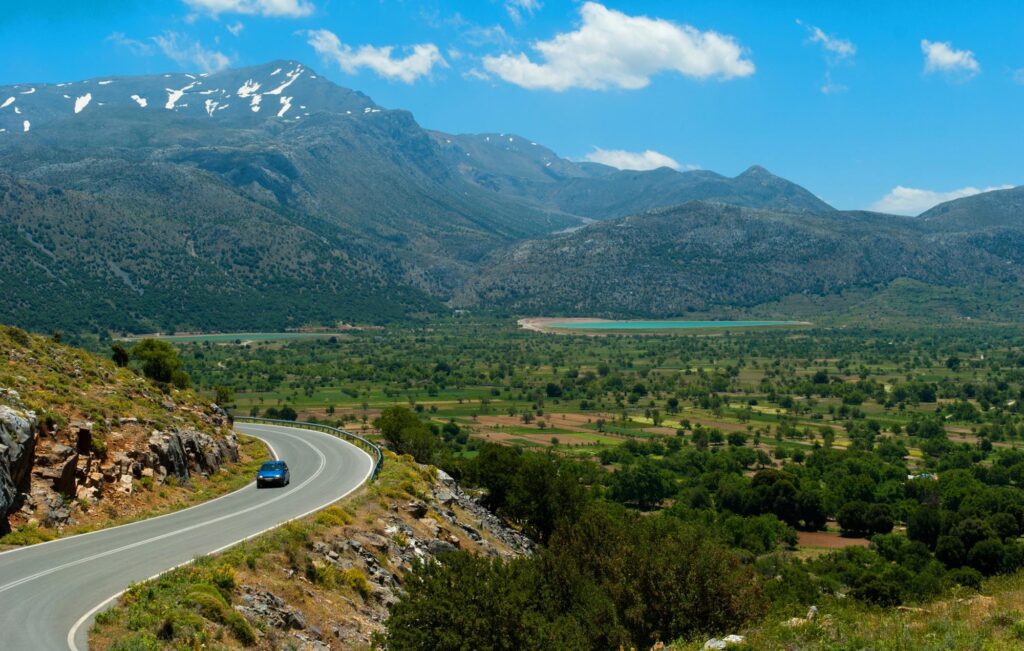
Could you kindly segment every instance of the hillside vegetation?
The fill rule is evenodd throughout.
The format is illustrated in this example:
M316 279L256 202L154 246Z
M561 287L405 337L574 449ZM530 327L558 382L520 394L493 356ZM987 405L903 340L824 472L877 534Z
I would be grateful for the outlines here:
M0 544L24 544L176 509L247 484L255 465L268 456L262 443L237 439L224 411L190 391L169 385L158 386L138 373L91 354L12 327L0 326L0 441L5 447L0 455L0 514L4 534Z
M482 508L443 472L388 452L379 478L352 496L324 510L184 568L173 570L159 579L132 587L111 611L99 615L90 636L90 648L111 651L147 649L215 648L222 649L259 648L368 649L372 638L383 630L383 621L415 567L456 550L486 558L512 558L528 554L533 545Z
M513 313L600 316L675 316L695 312L728 313L729 308L765 309L780 298L796 304L801 298L831 303L832 316L850 311L857 304L841 297L851 289L868 298L897 280L918 282L924 295L937 295L947 288L966 288L998 294L997 309L973 316L993 318L994 313L1019 314L1024 305L1020 300L1024 230L937 231L933 222L878 214L829 212L815 215L747 209L718 203L692 202L681 206L594 224L566 235L524 243L494 257L455 303L479 308L499 306ZM928 320L927 311L915 315Z

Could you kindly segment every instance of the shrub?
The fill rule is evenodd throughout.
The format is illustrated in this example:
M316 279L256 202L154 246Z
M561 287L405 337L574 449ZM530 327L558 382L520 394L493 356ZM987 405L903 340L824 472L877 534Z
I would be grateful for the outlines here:
M342 508L337 506L332 506L318 513L315 519L318 524L325 526L341 526L350 524L352 520L352 516Z
M143 339L132 348L131 353L132 357L139 361L144 375L151 380L163 384L172 384L179 388L187 388L190 384L190 378L182 368L182 363L175 348L167 342L153 339Z
M256 642L256 635L249 623L238 611L231 610L227 613L225 624L235 638L245 646L253 646Z
M150 634L146 633L137 633L116 641L107 649L110 651L159 651L161 646L158 640Z
M230 610L226 600L217 588L208 584L198 584L191 587L189 593L184 599L185 603L192 606L205 618L216 623L224 623Z
M341 581L361 596L364 600L369 598L372 593L372 587L366 575L360 569L352 567L346 570L341 574Z
M948 587L960 586L976 590L981 588L983 577L980 572L971 568L958 568L948 572L945 576L945 582Z

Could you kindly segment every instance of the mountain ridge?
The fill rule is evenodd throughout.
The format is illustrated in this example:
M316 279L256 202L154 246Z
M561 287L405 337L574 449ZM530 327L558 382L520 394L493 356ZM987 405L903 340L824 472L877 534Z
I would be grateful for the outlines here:
M934 208L917 220L836 210L803 188L755 164L732 178L706 170L620 170L596 163L566 160L537 142L509 133L451 135L421 127L409 111L381 107L363 93L338 86L298 61L280 61L208 74L176 73L0 87L0 206L0 229L9 245L0 250L1 285L9 298L0 305L0 319L28 327L128 331L281 328L340 321L381 323L447 312L448 306L506 310L518 305L544 311L566 307L562 300L508 301L509 283L556 288L549 278L573 274L563 257L545 265L532 263L528 254L599 235L612 248L604 219L616 225L653 224L667 250L655 250L676 282L674 309L780 300L789 292L828 292L899 276L934 282L939 268L923 245L967 247L955 269L958 285L968 285L968 261L979 279L1016 279L1021 225L1017 193L981 195ZM745 241L765 257L753 290L728 279L736 274L726 260L709 258L680 277L678 255L702 237L711 244ZM790 269L786 247L803 251L802 236L842 252L811 281L789 272L773 276L770 269ZM835 243L844 236L866 248L911 258L878 262L886 272L842 275L872 257ZM621 266L603 281L631 287L651 264L608 249ZM666 227L665 214L703 214L734 231L683 219ZM570 300L573 313L601 307L599 299ZM631 313L669 314L671 310L626 303ZM985 224L974 223L978 205L987 206ZM31 121L31 129L17 132L21 120Z

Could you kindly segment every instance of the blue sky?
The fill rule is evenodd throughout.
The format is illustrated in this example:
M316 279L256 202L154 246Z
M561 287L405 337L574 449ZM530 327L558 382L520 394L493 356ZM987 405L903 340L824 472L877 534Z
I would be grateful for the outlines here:
M731 176L756 163L801 184L840 208L874 208L914 213L938 201L984 189L1024 183L1024 6L1019 1L955 2L833 2L698 0L675 1L469 0L463 2L380 0L101 0L72 2L6 0L0 18L0 83L69 81L89 77L251 65L282 58L302 60L339 84L361 90L384 106L410 109L423 126L451 132L513 132L539 142L570 159L592 159L634 169L664 164L709 169Z

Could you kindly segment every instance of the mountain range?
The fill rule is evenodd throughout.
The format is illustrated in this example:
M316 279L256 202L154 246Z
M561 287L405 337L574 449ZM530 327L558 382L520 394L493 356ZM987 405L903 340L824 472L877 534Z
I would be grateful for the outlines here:
M835 296L852 289L875 291L901 279L936 288L1020 288L1024 266L1024 188L991 192L943 204L916 218L836 210L801 187L755 165L733 179L705 170L628 171L561 158L544 146L514 134L449 134L423 129L407 111L383 108L359 92L340 87L299 62L278 62L208 74L172 74L0 87L0 321L41 329L141 331L269 329L344 322L383 322L443 314L456 307L504 313L657 316L748 310L795 296Z

